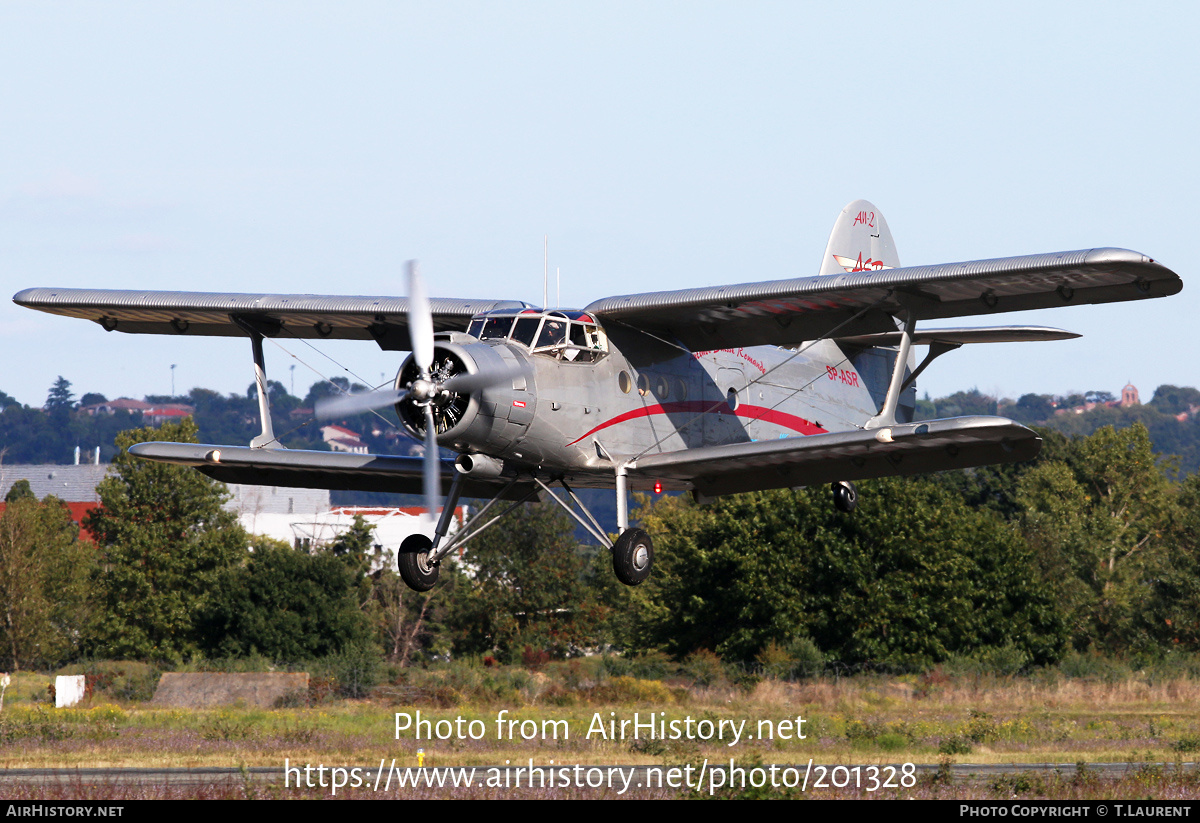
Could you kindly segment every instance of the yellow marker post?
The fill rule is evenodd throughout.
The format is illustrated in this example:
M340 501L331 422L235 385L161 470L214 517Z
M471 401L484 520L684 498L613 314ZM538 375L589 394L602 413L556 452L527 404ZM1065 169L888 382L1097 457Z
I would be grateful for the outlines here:
M424 749L418 749L417 755L418 759L418 767L423 767L424 763Z

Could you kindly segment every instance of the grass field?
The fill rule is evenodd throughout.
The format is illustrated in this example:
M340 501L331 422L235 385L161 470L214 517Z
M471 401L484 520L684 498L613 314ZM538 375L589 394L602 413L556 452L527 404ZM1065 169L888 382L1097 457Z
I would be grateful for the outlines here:
M1147 763L1119 780L1088 776L1020 776L968 783L925 775L917 784L868 796L1013 797L1195 797L1200 791L1195 772L1176 774L1170 765L1195 760L1200 749L1200 682L1187 675L1170 678L1132 676L1117 680L1053 677L860 676L793 683L768 679L740 686L598 676L586 665L551 664L542 671L448 667L375 688L369 697L357 700L329 699L283 708L164 709L99 693L73 709L54 709L47 701L49 675L17 674L0 715L0 766L7 768L283 767L284 762L375 768L382 758L400 768L417 766L419 749L426 767L515 764L664 765L723 763L879 765L905 763ZM281 786L249 786L234 782L205 796L277 796ZM97 790L82 785L71 788L23 787L10 797L66 797ZM155 796L153 787L109 787L110 796ZM596 789L549 790L553 796L595 796ZM830 788L821 797L859 796L852 788ZM478 786L474 796L515 796L511 789L491 793ZM419 711L423 722L421 740L412 731ZM688 794L682 790L650 792L650 797ZM406 727L397 738L397 713ZM647 717L657 726L648 734Z

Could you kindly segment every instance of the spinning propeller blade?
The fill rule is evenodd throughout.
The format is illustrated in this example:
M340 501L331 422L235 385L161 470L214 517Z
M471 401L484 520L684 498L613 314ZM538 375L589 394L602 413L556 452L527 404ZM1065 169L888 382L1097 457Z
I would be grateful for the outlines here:
M430 306L416 260L410 260L407 265L408 287L408 323L413 355L423 377L427 377L432 367L434 356L434 332Z
M426 428L423 481L423 488L426 507L430 516L436 523L440 513L440 464L438 446L436 438L436 425L431 404L425 406Z
M393 406L407 395L407 390L388 389L362 393L343 395L325 398L317 401L314 408L314 416L320 420L327 420L332 418L352 416L377 409Z
M434 358L434 332L430 306L416 260L410 260L407 265L409 310L408 321L413 357L423 381L429 380ZM426 423L423 474L423 487L426 507L430 518L437 522L439 514L440 465L437 441L437 428L432 403L432 396L424 400L425 419Z
M463 373L445 377L445 367L437 373L443 380L432 374L435 355L434 330L430 305L416 260L407 263L408 295L408 322L413 359L420 376L404 389L387 389L323 399L316 404L314 414L319 419L350 416L394 405L407 399L423 407L425 420L423 478L424 501L430 517L436 522L440 513L440 462L437 438L438 430L435 415L435 402L446 399L445 394L469 394L512 379L521 371L514 366L485 372Z

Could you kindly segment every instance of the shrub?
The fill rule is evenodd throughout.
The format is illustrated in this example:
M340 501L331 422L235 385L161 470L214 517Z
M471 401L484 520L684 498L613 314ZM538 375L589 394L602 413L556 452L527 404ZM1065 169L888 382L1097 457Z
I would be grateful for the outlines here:
M727 679L724 665L720 657L708 649L701 649L688 656L684 662L683 671L699 685L704 686L710 686L723 682Z
M939 754L950 755L966 755L971 753L973 749L971 743L967 738L958 735L944 739L938 747Z

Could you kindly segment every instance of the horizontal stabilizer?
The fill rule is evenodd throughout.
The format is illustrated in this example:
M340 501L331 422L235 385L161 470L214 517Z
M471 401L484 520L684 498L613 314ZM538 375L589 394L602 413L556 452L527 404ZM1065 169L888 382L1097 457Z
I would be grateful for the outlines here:
M144 459L193 467L220 482L241 484L418 494L423 492L423 462L421 458L317 451L270 449L164 442L146 442L132 446L129 453ZM467 480L462 493L466 497L492 497L508 482L505 478ZM442 495L446 494L455 471L453 463L441 462ZM504 499L518 499L531 489L532 483L515 484Z
M906 475L1029 460L1038 454L1042 441L1033 431L1010 420L992 416L969 416L902 424L880 429L823 434L685 450L642 457L627 469L630 476L640 478L639 486L658 479L668 488L691 488L699 500L735 493L895 475Z
M1022 342L1039 342L1080 338L1080 334L1052 327L1036 326L997 326L993 327L923 329L916 329L912 336L912 345L930 345L936 343L959 345L981 343ZM868 335L834 338L841 345L856 347L891 346L900 345L901 331L895 331Z

